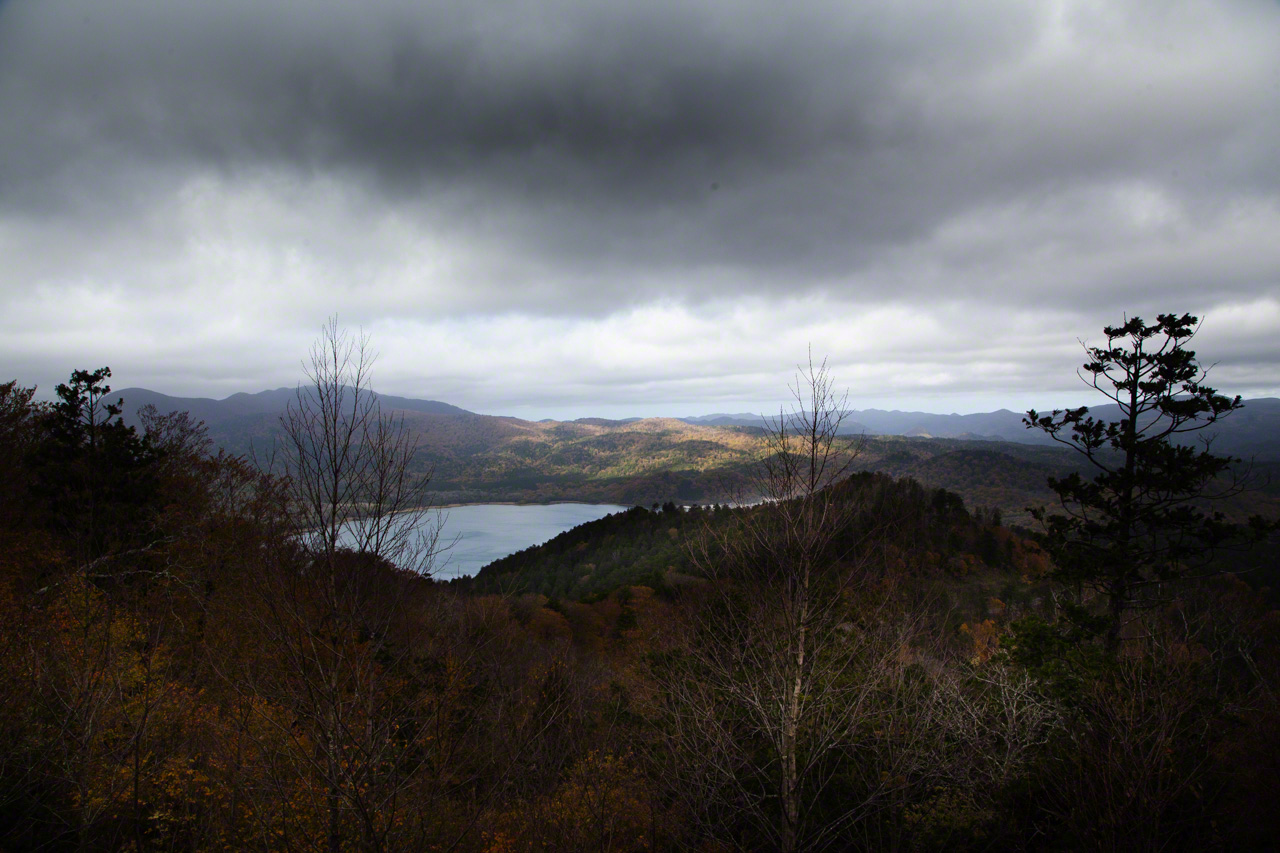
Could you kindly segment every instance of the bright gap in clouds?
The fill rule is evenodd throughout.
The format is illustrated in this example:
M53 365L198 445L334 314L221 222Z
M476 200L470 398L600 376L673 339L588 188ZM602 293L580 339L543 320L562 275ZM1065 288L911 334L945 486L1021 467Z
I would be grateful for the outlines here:
M758 300L688 306L671 303L646 306L600 319L572 320L511 315L434 323L387 321L370 328L383 354L378 369L387 389L412 396L434 396L481 412L539 418L675 416L724 412L776 413L780 405L790 406L789 390L811 347L815 360L826 359L838 384L849 389L850 406L965 412L1043 404L1045 398L1073 400L1080 395L1072 369L1080 361L1078 343L1068 339L1053 347L1042 346L1043 329L1037 317L993 318L984 324L972 305L953 303L928 314L912 306L849 306L820 296L777 303ZM1056 369L1058 381L1041 389L1039 399L1025 404L1019 397L1036 376ZM491 346L491 342L522 342L519 363L513 365L508 345ZM405 362L397 353L415 354Z

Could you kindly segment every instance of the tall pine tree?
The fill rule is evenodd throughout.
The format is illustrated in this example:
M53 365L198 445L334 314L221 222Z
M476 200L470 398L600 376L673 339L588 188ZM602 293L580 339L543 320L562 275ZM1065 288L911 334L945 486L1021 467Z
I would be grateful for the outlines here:
M1044 525L1057 580L1098 593L1106 604L1101 613L1076 613L1102 634L1108 651L1117 651L1128 612L1157 598L1162 585L1202 573L1216 548L1241 536L1243 529L1205 506L1207 500L1238 492L1241 483L1230 472L1237 459L1212 453L1209 437L1192 436L1243 406L1239 397L1225 397L1206 384L1207 372L1187 345L1199 329L1197 317L1162 313L1152 325L1135 316L1117 327L1105 327L1106 346L1087 347L1082 379L1119 406L1120 419L1110 422L1090 416L1088 406L1043 414L1030 410L1023 423L1072 448L1086 460L1091 477L1076 473L1048 481L1060 500L1061 514L1039 509L1033 513Z

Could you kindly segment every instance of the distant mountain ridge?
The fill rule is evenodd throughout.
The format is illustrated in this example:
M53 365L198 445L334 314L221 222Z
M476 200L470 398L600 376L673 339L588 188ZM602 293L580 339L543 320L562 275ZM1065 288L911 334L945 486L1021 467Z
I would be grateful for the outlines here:
M999 440L1041 444L1050 441L1045 436L1032 434L1021 423L1022 414L1003 409L992 412L963 415L872 409L862 410L849 410L841 428L841 434L898 435L922 437L967 438L978 440ZM743 413L715 413L708 415L682 418L685 422L706 425L731 426L760 426L775 422L778 416Z
M718 414L694 418L607 419L586 417L571 422L541 421L478 414L443 402L380 395L383 410L400 418L419 446L413 465L414 474L431 474L429 499L437 504L571 500L642 505L665 501L708 502L736 498L761 455L761 416ZM973 506L998 506L1012 519L1026 524L1025 507L1053 500L1044 478L1064 475L1082 463L1074 453L1021 426L1021 415L1007 410L973 416L865 410L851 413L848 432L871 435L857 462L857 469L910 477L960 493ZM283 438L279 416L296 396L293 388L233 395L223 400L175 397L131 387L111 394L124 399L126 421L138 423L137 410L149 403L162 412L185 411L204 423L216 447L269 461ZM1280 400L1260 398L1221 422L1214 451L1258 460L1262 481L1280 484ZM1113 417L1114 407L1093 410L1100 417Z
M176 397L141 388L127 388L114 392L109 396L125 399L126 417L131 417L139 409L147 405L154 405L159 412L185 411L211 427L227 419L253 415L277 415L283 413L289 404L295 400L297 391L293 388L280 388L253 393L239 392L222 399ZM402 410L433 414L474 414L467 410L440 401L406 398L377 393L378 399L386 411Z
M848 410L841 432L847 434L892 435L920 437L1007 441L1022 444L1047 445L1055 443L1041 431L1027 429L1022 421L1024 413L1001 409L993 412L969 414L939 414L890 410ZM1205 437L1213 436L1215 452L1270 461L1280 460L1280 398L1256 398L1244 401L1244 408L1235 412L1204 432ZM777 416L742 413L715 413L709 415L680 418L686 423L702 425L759 427ZM1105 421L1118 420L1121 414L1117 405L1090 406L1090 415Z
M150 403L161 412L185 411L207 425L214 440L227 448L243 452L245 434L265 435L275 430L279 416L295 398L296 389L281 388L253 393L235 393L224 399L176 397L140 388L127 388L111 394L125 399L125 419L137 424L136 410ZM893 410L869 409L848 411L841 433L1010 442L1035 445L1051 445L1053 440L1040 431L1027 429L1022 421L1025 414L1004 409L984 413L948 414ZM1268 461L1280 461L1280 398L1255 398L1202 434L1213 437L1215 452ZM444 402L378 394L383 410L425 415L466 417L474 427L493 419L518 424L530 423L519 419L480 415ZM674 419L693 426L720 428L731 427L760 428L777 415L722 412ZM639 418L613 419L586 417L569 422L539 421L549 426L567 422L581 426L622 427L640 422ZM1119 419L1119 409L1115 404L1090 407L1090 414L1103 420Z
M140 387L113 390L109 397L113 400L121 397L124 401L123 416L125 422L135 426L139 424L138 410L152 404L161 415L173 412L188 412L193 419L204 423L215 446L236 454L267 453L281 435L280 417L297 397L295 388L280 388L253 393L240 392L223 399L175 397ZM381 394L377 395L385 413L398 413L407 420L443 417L450 420L482 417L459 407L438 401L413 399Z

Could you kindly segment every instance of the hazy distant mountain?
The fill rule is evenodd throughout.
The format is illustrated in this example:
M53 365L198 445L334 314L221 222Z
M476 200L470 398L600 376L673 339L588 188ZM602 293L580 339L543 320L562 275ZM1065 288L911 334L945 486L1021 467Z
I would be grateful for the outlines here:
M709 415L684 417L679 419L687 423L705 425L761 426L766 421L766 416L760 414L746 413L714 413Z
M422 475L431 471L430 498L437 503L580 501L649 505L654 502L736 500L736 488L749 486L748 472L759 458L760 415L718 413L694 418L603 419L586 417L575 421L533 421L478 414L441 402L383 395L383 411L395 411L420 447L413 466ZM872 434L855 467L913 478L960 493L971 506L999 506L1008 519L1027 523L1026 507L1053 501L1045 478L1064 475L1082 464L1077 455L1022 427L1019 412L998 411L975 415L936 415L920 412L867 410L852 412L846 432ZM235 394L223 400L168 396L136 387L110 394L124 398L126 417L136 422L137 410L149 403L161 411L187 411L206 424L214 444L233 453L253 453L267 460L280 437L279 415L294 398L294 389ZM1259 461L1257 472L1263 482L1280 483L1280 399L1253 400L1220 424L1214 450ZM1099 407L1093 414L1115 419L1115 407ZM1278 487L1252 501L1275 501L1280 494ZM1258 509L1242 505L1236 515Z
M850 410L840 430L845 434L898 435L926 437L965 438L977 440L1004 440L1022 443L1045 443L1048 439L1030 433L1021 424L1022 415L1007 410L969 415L892 411L870 409L866 410ZM688 423L728 426L759 426L777 419L777 414L765 416L759 414L741 413L731 414L717 413L709 415L683 418Z
M850 411L842 429L843 433L1008 441L1023 444L1047 445L1054 443L1042 431L1026 429L1022 421L1024 414L1003 409L988 413L966 414L940 414L869 409ZM1245 401L1244 407L1196 437L1214 435L1214 452L1249 458L1280 460L1280 398L1258 398ZM723 426L760 426L766 421L760 414L740 413L734 414L716 413L702 416L681 418L687 423ZM1119 419L1119 407L1113 404L1090 407L1090 414L1103 420Z
M223 399L175 397L141 388L128 388L112 392L111 397L124 399L124 419L135 426L138 422L137 411L151 404L161 413L186 411L196 420L204 422L214 443L234 453L246 453L255 448L264 450L279 431L279 417L296 398L296 389L282 388L254 393L237 393ZM476 416L462 408L438 401L410 399L388 395L377 395L384 412L398 412L418 415Z
M604 419L586 417L573 422L539 421L476 414L446 403L382 395L383 410L400 416L420 446L413 469L431 474L432 499L438 503L573 500L645 505L669 500L708 501L732 498L761 452L758 437L763 420L759 415L718 413L697 418ZM1083 464L1076 455L1022 426L1021 415L1007 410L963 416L861 409L846 422L847 432L883 436L870 439L855 465L955 490L973 505L1000 506L1012 520L1025 521L1025 507L1053 500L1044 478L1061 475ZM112 394L124 398L126 417L135 423L137 409L150 403L162 412L185 411L206 423L213 443L233 453L253 453L267 459L281 435L279 417L296 393L291 388L231 396L223 400L173 397L133 387ZM1217 426L1214 451L1257 460L1260 477L1280 484L1280 399L1253 399ZM1115 406L1093 409L1094 415L1109 419L1117 416Z
M595 417L585 417L576 419L572 423L589 425L606 426L619 426L637 422L642 418L635 417L620 419L610 419ZM546 420L547 424L555 421Z
M212 426L225 420L250 415L280 415L297 396L294 388L280 388L251 394L240 392L223 399L175 397L140 388L126 388L109 396L124 398L126 418L132 418L137 410L147 405L153 405L161 412L184 411ZM377 396L384 410L400 410L436 414L471 414L467 410L439 401L404 398L382 394Z
M685 417L678 419L686 423L708 426L761 428L774 425L779 417L778 413L768 414L736 413L715 413L710 415ZM860 434L872 432L863 423L847 418L841 425L841 434Z

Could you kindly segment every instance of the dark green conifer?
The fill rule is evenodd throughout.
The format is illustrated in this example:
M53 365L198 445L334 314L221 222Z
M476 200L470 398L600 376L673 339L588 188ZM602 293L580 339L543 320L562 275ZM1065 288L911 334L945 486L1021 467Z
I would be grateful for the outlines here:
M1116 652L1128 612L1161 599L1169 583L1204 573L1216 548L1243 537L1244 529L1206 506L1207 501L1239 492L1243 484L1232 472L1237 459L1211 452L1212 436L1200 432L1242 406L1241 398L1224 396L1206 384L1207 372L1187 346L1200 327L1196 316L1161 314L1152 325L1135 316L1117 327L1105 326L1106 345L1085 348L1088 358L1080 377L1119 407L1120 419L1111 422L1090 416L1088 406L1043 414L1030 410L1023 421L1028 428L1041 430L1082 455L1091 476L1074 473L1062 478L1049 478L1049 486L1058 494L1060 513L1039 508L1032 513L1043 525L1056 579L1099 594L1106 608L1100 613L1086 608L1074 612L1103 636L1106 649Z

